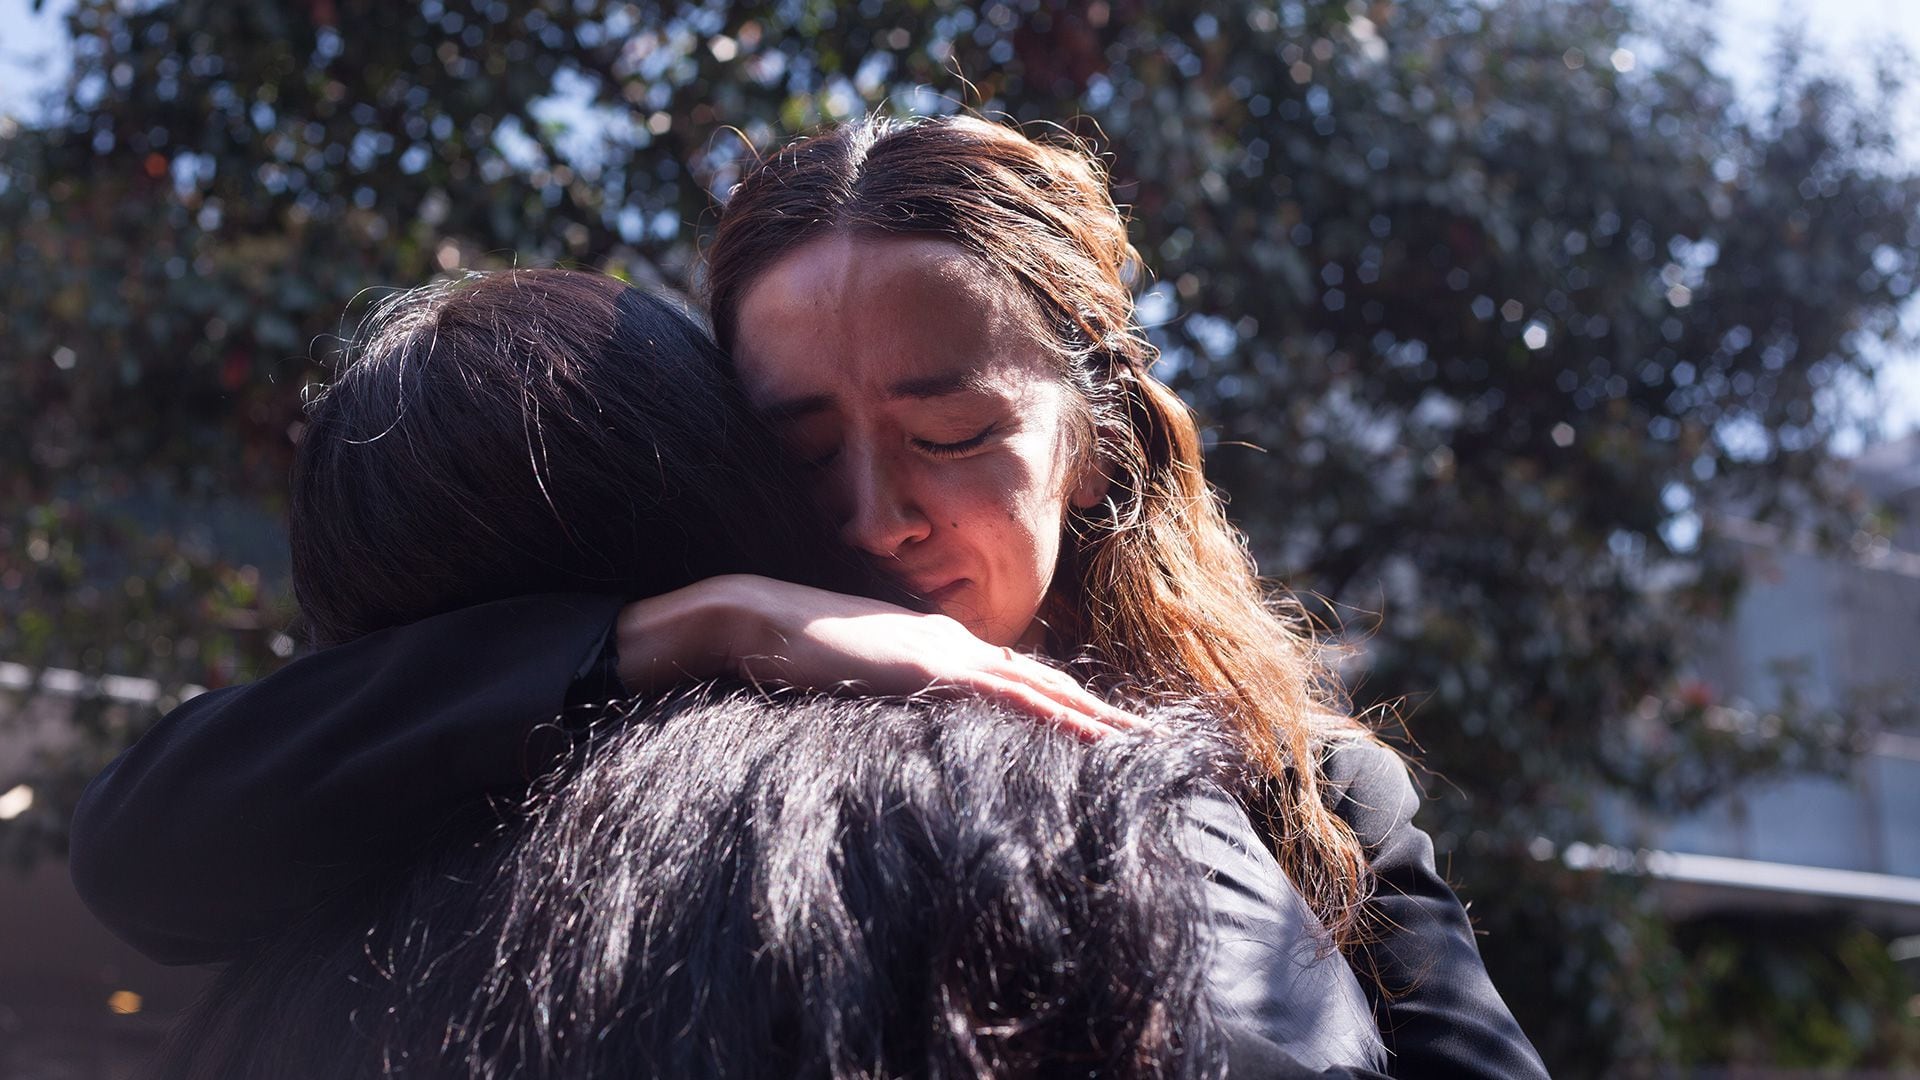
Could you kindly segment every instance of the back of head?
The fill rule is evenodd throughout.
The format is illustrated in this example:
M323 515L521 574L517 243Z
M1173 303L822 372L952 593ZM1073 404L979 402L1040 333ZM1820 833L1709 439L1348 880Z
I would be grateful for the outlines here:
M482 841L454 843L384 887L342 902L226 973L162 1062L162 1077L818 1076L1040 1076L1181 1077L1219 1074L1222 1039L1206 995L1201 870L1178 847L1180 805L1236 761L1222 742L1194 734L1110 738L1092 746L975 704L795 699L782 704L743 694L686 698L603 734L558 782Z
M722 373L722 358L702 327L677 306L602 275L564 270L514 270L468 276L398 295L370 318L354 356L310 403L293 473L291 519L295 589L312 638L323 646L469 604L534 592L583 591L652 595L712 574L742 570L819 582L844 560L775 448Z

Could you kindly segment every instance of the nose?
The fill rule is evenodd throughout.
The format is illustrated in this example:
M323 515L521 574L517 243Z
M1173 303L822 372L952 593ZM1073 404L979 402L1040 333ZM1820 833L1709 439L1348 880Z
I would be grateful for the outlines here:
M912 484L910 463L899 461L879 448L845 445L842 450L837 487L842 539L846 544L880 558L896 558L907 546L926 539L931 530L930 522L921 509Z

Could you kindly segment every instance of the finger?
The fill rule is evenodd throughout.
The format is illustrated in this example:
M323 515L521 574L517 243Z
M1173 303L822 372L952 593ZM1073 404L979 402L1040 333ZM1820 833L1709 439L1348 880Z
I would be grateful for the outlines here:
M1087 713L1120 730L1145 730L1152 726L1142 718L1126 710L1113 705L1082 685L1072 676L1036 662L1030 662L1030 666L1021 671L1021 675L1030 677L1036 688L1064 706Z
M1072 675L1009 649L1003 649L1003 664L1000 674L1029 684L1063 706L1089 714L1120 730L1145 730L1153 727L1147 721L1127 711L1112 705L1085 687Z
M1043 693L1027 682L986 673L964 680L967 688L1054 724L1074 735L1092 741L1118 734L1120 729L1095 715L1062 703Z

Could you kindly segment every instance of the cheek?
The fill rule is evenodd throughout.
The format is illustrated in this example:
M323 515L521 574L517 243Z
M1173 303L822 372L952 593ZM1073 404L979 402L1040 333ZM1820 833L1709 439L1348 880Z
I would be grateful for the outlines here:
M1026 447L1010 446L1007 452L978 460L961 476L952 476L945 485L937 520L977 550L999 573L1044 584L1051 577L1064 515L1063 466L1054 458L1051 445L1031 448L1047 452L1021 452Z
M984 539L1025 531L1031 504L1023 488L1022 470L1014 467L982 465L965 470L963 475L949 475L937 484L936 507L930 515L938 524L976 543Z

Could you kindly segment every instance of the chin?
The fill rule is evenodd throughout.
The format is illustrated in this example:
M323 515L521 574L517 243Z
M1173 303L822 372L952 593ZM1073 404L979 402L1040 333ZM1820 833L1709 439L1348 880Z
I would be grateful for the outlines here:
M958 622L977 638L994 646L1031 647L1043 640L1044 629L1036 619L1037 611L1023 616L1007 617L1004 613L998 616L982 603L976 586L969 585L956 595L942 600L935 605L938 612Z
M995 632L999 629L990 621L979 617L970 609L964 610L956 609L943 609L942 613L958 622L976 637L990 644L997 645L1011 644L1011 641L1003 640L1007 635Z
M971 613L964 616L957 612L948 612L949 616L959 622L976 637L989 644L1027 650L1039 647L1045 641L1045 626L1035 618L991 620L977 617Z
M1017 643L1012 638L1018 636L1005 633L1004 628L999 622L983 614L979 606L963 595L935 605L938 612L959 623L977 638L994 645L1009 645Z

